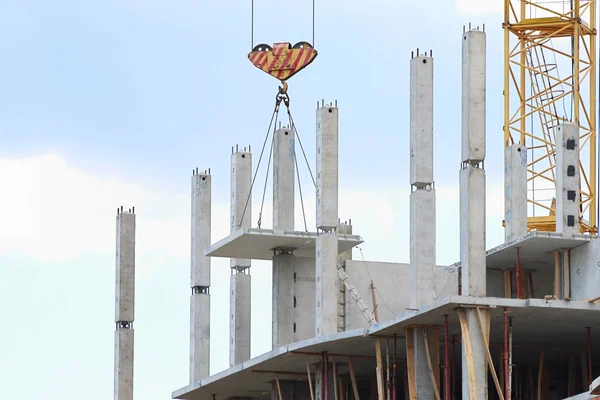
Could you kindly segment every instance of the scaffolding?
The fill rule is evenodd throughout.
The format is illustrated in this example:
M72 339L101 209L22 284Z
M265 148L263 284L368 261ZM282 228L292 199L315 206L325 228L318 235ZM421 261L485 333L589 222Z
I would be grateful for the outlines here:
M517 143L527 147L528 230L555 231L556 195L556 128L564 122L572 122L578 125L580 130L580 222L582 233L597 233L596 162L596 30L595 26L596 0L553 0L549 1L527 0L505 0L504 17L504 147Z

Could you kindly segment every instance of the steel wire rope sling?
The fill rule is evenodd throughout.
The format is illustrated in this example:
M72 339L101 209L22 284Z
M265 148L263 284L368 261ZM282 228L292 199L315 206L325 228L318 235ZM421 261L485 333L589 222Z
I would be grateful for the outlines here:
M257 166L252 179L250 190L242 215L241 221L243 220L252 192L269 137L273 126L273 135L271 143L258 223L258 227L261 227L263 210L274 142L274 136L277 125L281 103L285 105L289 120L289 127L294 132L300 146L313 183L316 188L316 183L289 107L290 102L287 80L312 63L318 54L311 43L303 41L297 43L293 46L288 42L274 43L272 47L266 44L259 44L254 47L254 0L252 0L251 27L251 52L248 54L248 58L254 66L281 81L275 100L275 105L266 134ZM294 148L295 169L298 176L298 182L304 220L305 230L308 231L300 181L300 177L296 154ZM312 36L314 45L315 31L315 0L312 0Z

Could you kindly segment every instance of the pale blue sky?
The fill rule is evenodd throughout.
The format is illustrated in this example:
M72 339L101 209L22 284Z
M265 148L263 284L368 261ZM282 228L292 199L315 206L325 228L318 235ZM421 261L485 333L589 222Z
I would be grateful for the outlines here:
M135 399L168 399L172 391L188 384L189 281L189 192L191 169L213 169L213 240L221 239L228 231L229 156L232 144L252 145L257 160L278 82L253 67L246 58L250 45L250 1L211 2L186 0L28 1L7 0L0 3L0 88L0 187L0 296L4 325L0 335L0 399L27 398L107 400L113 391L114 243L115 207L135 205L138 216ZM317 0L316 47L320 54L313 64L289 81L294 116L310 160L314 163L315 101L337 99L340 106L340 218L352 218L356 232L367 240L363 247L366 259L408 262L408 69L411 50L434 50L435 62L435 173L438 192L438 264L458 261L458 173L459 165L461 36L463 23L486 24L488 43L488 243L495 244L502 240L502 29L496 0L484 5L468 0L379 1ZM311 40L311 1L256 0L255 42ZM228 263L224 260L213 261L212 373L228 367ZM257 263L253 269L253 357L270 349L270 274L268 264ZM304 173L309 223L314 220L314 197Z

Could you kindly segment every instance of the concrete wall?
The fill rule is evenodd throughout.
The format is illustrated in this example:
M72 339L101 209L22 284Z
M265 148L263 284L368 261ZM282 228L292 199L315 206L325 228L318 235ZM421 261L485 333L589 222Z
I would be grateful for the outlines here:
M347 260L346 265L346 271L353 284L369 308L373 306L371 286L371 278L377 290L376 295L378 306L379 322L384 322L404 313L409 308L410 296L409 284L410 264L405 264L381 262L366 262L355 260ZM438 298L458 294L458 274L456 268L452 268L437 266L434 271L434 297ZM353 300L349 292L346 292L346 330L368 327L368 323Z
M600 285L597 283L600 282L600 240L596 239L575 248L570 251L570 262L571 272L570 276L571 286L571 296L572 300L586 300L600 296Z
M315 282L315 258L295 257L294 268L294 322L295 326L294 341L295 342L311 338L315 336L315 313L316 309Z
M535 270L533 273L534 296L530 296L530 281L526 273L523 279L526 279L528 298L544 298L544 295L553 295L554 271L554 267L549 265L538 265L530 267ZM498 270L493 270L487 269L487 279L486 288L488 297L505 297L504 292L504 271ZM512 297L516 299L516 279L514 268L511 272L511 285ZM522 268L529 269L526 265Z

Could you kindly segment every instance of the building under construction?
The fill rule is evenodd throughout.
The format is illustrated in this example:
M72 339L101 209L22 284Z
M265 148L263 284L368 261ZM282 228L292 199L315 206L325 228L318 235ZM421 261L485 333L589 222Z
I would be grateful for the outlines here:
M436 265L436 204L433 153L434 59L431 52L414 52L410 58L410 180L410 264L353 260L352 249L364 241L338 214L338 154L339 120L345 117L336 102L319 102L316 109L316 227L295 231L296 189L301 189L297 164L305 152L290 114L290 125L273 128L269 156L265 156L266 137L258 163L272 163L273 191L273 229L265 229L252 222L252 197L256 176L251 148L236 148L231 154L231 234L224 238L211 239L212 222L211 218L211 172L195 170L191 179L191 269L189 385L173 392L172 399L199 400L251 399L295 400L498 399L600 399L600 308L600 243L597 239L596 154L596 0L539 1L531 0L505 0L505 87L504 91L505 219L505 243L486 251L486 35L484 27L467 27L462 34L462 111L461 154L456 156L460 186L460 261L453 265ZM135 213L119 210L117 217L117 290L115 362L115 400L132 400L133 362L133 306L135 255ZM210 268L212 256L231 259L229 369L210 376ZM273 261L272 351L250 359L251 260ZM287 66L306 66L317 54L306 42L296 45L257 46L249 57L255 66L275 65L269 72L281 79ZM288 104L285 83L278 94L275 113ZM379 296L403 314L395 315L376 304ZM371 281L385 282L375 289Z

